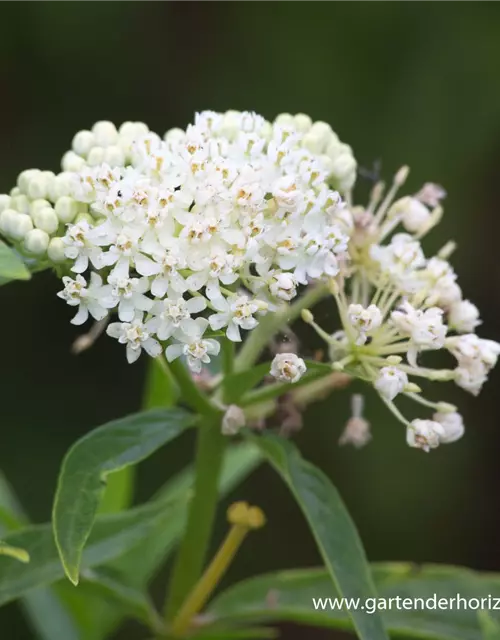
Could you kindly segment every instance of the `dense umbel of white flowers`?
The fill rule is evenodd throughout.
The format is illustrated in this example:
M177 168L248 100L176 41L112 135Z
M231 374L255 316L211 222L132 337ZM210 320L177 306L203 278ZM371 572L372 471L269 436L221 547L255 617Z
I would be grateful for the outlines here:
M332 367L371 383L397 418L406 426L408 444L427 450L461 437L464 423L452 405L425 399L414 379L449 380L477 395L500 354L500 346L473 333L480 323L478 309L464 297L448 259L454 247L450 242L436 256L425 256L420 240L441 220L444 190L429 183L416 195L395 199L409 171L403 166L388 189L377 183L367 206L352 205L352 190L356 177L356 163L349 146L340 142L330 126L303 115L282 114L272 123L254 113L230 111L224 113L200 112L186 130L172 129L161 138L142 123L127 122L117 129L111 122L97 122L91 130L78 132L62 161L62 174L36 170L22 172L11 194L0 196L0 232L19 253L35 261L35 266L55 265L65 287L58 295L76 310L72 323L83 324L89 317L105 323L113 313L118 317L107 326L107 334L126 346L127 361L135 362L143 350L154 358L164 354L169 362L181 356L196 374L219 353L221 335L237 343L258 326L261 316L289 305L304 287L317 286L333 294L342 328L331 335L317 325L309 309L302 316L328 344ZM276 356L270 374L279 381L297 382L307 370L302 359L291 353ZM406 420L393 401L402 393L434 412L430 418ZM433 369L419 364L427 351L447 350L458 362L453 369Z

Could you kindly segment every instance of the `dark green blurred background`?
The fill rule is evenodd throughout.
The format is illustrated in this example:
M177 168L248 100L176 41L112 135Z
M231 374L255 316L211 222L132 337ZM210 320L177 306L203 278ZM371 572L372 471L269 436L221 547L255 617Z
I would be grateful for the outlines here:
M196 110L250 109L271 119L280 112L305 112L331 123L344 141L350 142L361 165L370 168L378 159L387 178L404 162L412 167L408 190L415 191L426 181L437 181L448 189L445 220L427 243L427 253L454 237L460 246L454 259L465 294L480 307L484 320L481 335L500 340L500 228L498 190L500 160L500 5L496 3L351 3L44 2L4 3L0 7L0 193L9 190L21 170L31 167L55 170L74 133L100 120L142 120L158 132L190 122ZM348 416L350 389L309 410L304 431L298 437L305 454L333 478L357 523L370 559L447 562L500 571L499 524L499 371L495 372L478 400L449 385L441 385L441 398L460 404L469 430L460 442L427 454L407 448L402 429L368 392L366 413L373 425L374 441L362 451L337 448L337 438ZM0 465L35 521L48 521L58 466L67 447L88 429L139 408L146 362L127 367L122 348L106 338L87 354L73 358L68 350L78 331L68 323L72 312L54 296L59 286L55 278L45 273L27 284L12 284L0 291L1 372L0 421L1 426ZM320 560L298 511L277 477L268 468L259 470L235 495L263 505L270 525L247 543L226 581L266 570L315 564ZM137 500L146 499L162 481L191 457L191 443L188 438L140 467ZM0 611L0 636L6 640L33 638L14 604ZM140 637L132 627L119 636L128 640ZM284 638L304 637L303 633L288 627ZM335 635L310 631L307 638L331 638ZM304 349L316 346L307 334ZM319 312L327 322L329 308Z

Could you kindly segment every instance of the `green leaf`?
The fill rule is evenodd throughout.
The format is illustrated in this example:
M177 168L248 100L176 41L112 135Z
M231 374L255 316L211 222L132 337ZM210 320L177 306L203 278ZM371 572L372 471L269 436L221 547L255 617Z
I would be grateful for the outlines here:
M223 380L222 385L225 400L229 403L237 403L241 396L249 390L254 388L270 371L271 363L267 362L254 366L247 370L226 375Z
M315 366L308 370L306 374L295 383L277 382L252 390L244 395L239 402L240 406L246 406L263 402L279 397L288 392L290 392L326 377L332 375L333 372L330 366L322 363L314 363Z
M0 541L0 555L5 556L11 557L23 563L29 563L30 559L29 553L23 548L12 546L4 542Z
M27 280L31 278L31 274L20 256L13 250L0 240L0 277L3 284L12 280Z
M260 627L244 629L213 629L212 627L208 629L194 634L192 637L197 640L250 640L271 639L279 637L279 631L269 628Z
M142 591L124 584L119 578L108 573L103 570L87 570L82 576L83 580L82 585L83 590L90 590L91 594L96 594L99 598L110 599L116 602L120 609L129 617L134 618L142 622L148 627L159 631L163 631L163 622L156 610L148 595Z
M64 638L64 640L81 640L81 635L70 612L66 610L59 598L52 588L39 588L29 592L26 596L21 599L21 607L25 612L29 622L33 629L36 638L43 640L56 640L60 638Z
M378 591L376 602L386 607L380 612L387 631L400 637L433 640L482 640L481 627L477 611L463 606L445 610L438 607L413 610L396 607L396 597L402 602L405 598L430 600L431 607L436 593L436 606L440 598L456 598L458 594L466 600L500 596L500 575L475 572L463 568L434 565L419 566L403 563L372 564L374 580ZM333 586L328 572L323 569L306 569L279 572L256 577L231 587L216 598L207 612L215 618L217 624L227 624L287 621L313 626L349 629L353 628L347 612L336 609L315 610L313 599L340 598L341 594ZM486 625L495 627L499 620L492 620L490 611ZM375 601L362 602L371 608Z
M487 610L483 610L478 612L478 621L481 629L482 635L482 640L500 640L500 623L492 618L491 614Z
M118 514L100 516L96 519L94 527L82 556L82 565L84 569L110 562L148 538L152 531L167 530L172 516L179 504L159 500ZM18 598L36 587L50 584L64 578L64 572L54 540L50 524L28 526L5 537L5 542L10 545L26 549L30 553L31 560L29 565L22 565L9 558L0 557L0 605Z
M179 409L155 410L132 415L107 424L87 434L72 447L64 459L58 483L53 512L53 519L55 539L66 574L73 584L78 584L79 568L82 551L90 533L105 486L106 476L110 473L117 471L142 460L167 443L193 424L194 420L193 416Z
M259 437L247 433L248 438L258 446L263 454L285 481L301 508L312 532L324 561L334 583L345 598L360 598L375 597L376 593L362 544L354 524L337 491L325 474L301 457L300 453L292 443L274 435L266 435ZM350 614L359 636L362 640L378 640L387 638L380 616L352 610Z

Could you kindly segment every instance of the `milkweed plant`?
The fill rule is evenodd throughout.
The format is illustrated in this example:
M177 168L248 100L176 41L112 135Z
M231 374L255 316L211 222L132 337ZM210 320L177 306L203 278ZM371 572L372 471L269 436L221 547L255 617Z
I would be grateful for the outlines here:
M32 169L21 172L11 193L0 196L0 275L5 282L51 268L60 280L59 298L71 308L73 325L91 324L73 345L76 352L92 347L102 333L123 344L124 366L151 357L150 400L141 412L97 428L75 443L62 462L50 526L28 524L4 479L0 515L5 540L0 549L0 604L20 598L33 619L43 593L44 612L37 634L52 640L108 638L125 615L144 623L144 638L272 638L276 630L269 623L286 620L351 629L363 640L380 640L415 629L411 617L391 617L381 604L388 585L420 589L409 565L368 565L357 531L329 478L303 458L292 440L306 406L357 379L372 387L401 426L393 435L425 453L463 437L465 424L457 408L444 400L432 400L438 382L449 381L477 396L500 355L500 344L478 336L479 309L464 296L449 260L455 248L451 241L430 257L421 245L443 216L444 188L427 182L417 194L401 195L409 170L404 165L387 185L376 181L366 205L354 204L357 164L352 151L327 124L303 115L280 114L272 123L252 112L202 112L184 129L170 129L162 138L140 122L100 122L74 136L71 149L63 155L61 173ZM213 594L247 535L265 525L263 510L242 500L227 509L228 531L217 552L209 558L217 501L263 461L270 463L286 483L304 513L324 563L324 569L288 571L256 577ZM194 465L168 483L147 503L131 507L127 493L134 465L191 428L197 435ZM352 395L352 416L341 435L339 443L363 447L373 437L360 394ZM362 607L330 611L313 609L310 596L374 599L381 609L368 614ZM150 580L175 550L163 611L147 596ZM301 322L313 329L324 347L308 360L291 328ZM424 615L417 625L421 637L454 639L452 624L446 633ZM422 581L453 581L459 569L442 574L423 568ZM429 351L447 351L448 368L436 368L428 363ZM401 397L415 402L418 418L408 417L399 406ZM323 327L313 309L318 302L328 323ZM472 623L480 639L483 618L472 617ZM79 609L92 624L79 626Z

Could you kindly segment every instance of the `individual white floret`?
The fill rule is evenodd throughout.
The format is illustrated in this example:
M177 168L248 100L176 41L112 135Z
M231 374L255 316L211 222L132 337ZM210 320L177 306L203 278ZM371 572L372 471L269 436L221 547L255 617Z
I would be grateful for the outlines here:
M445 436L446 432L442 424L436 421L430 420L415 419L407 426L407 442L410 447L420 448L426 452L428 452L432 449L438 447L440 443Z
M264 312L268 308L268 304L257 299L253 299L245 294L234 294L225 299L222 295L211 300L211 306L218 312L210 315L209 320L211 328L215 331L217 331L224 327L228 327L226 333L228 338L235 342L241 341L240 328L246 330L252 330L257 326L258 322L254 315Z
M153 306L153 300L145 295L149 290L150 286L149 279L145 277L139 278L131 278L114 274L111 274L108 278L108 282L110 286L107 302L110 308L118 306L118 317L123 322L131 322L134 318L137 311L144 312L149 312Z
M375 388L387 399L392 401L396 396L404 390L408 383L408 377L406 373L400 369L394 366L388 366L380 369L378 376L374 384Z
M161 355L162 349L160 343L151 336L151 331L148 326L148 322L144 323L141 313L131 322L119 323L111 323L107 328L107 334L112 337L118 339L119 342L126 345L126 356L129 363L135 362L140 356L143 348L150 357L157 357Z
M96 320L99 321L105 318L111 305L106 302L109 297L111 287L107 285L103 285L102 279L97 273L92 273L90 277L90 282L87 286L87 282L80 274L74 279L67 276L63 277L64 290L56 294L71 306L79 306L77 314L71 321L72 324L81 325L87 321L89 314Z
M283 382L294 383L298 382L306 372L307 368L303 359L292 353L280 353L275 356L272 362L270 372L271 375L278 380Z
M154 317L151 323L159 339L163 341L168 339L179 329L185 333L189 331L191 325L189 321L194 314L202 312L207 307L207 300L201 295L192 297L186 300L181 293L173 289L169 289L165 299L156 301L151 311Z
M367 340L367 335L380 327L383 319L380 309L375 305L370 305L366 308L359 304L350 304L348 310L348 316L351 324L359 334L356 343L359 345L365 344Z
M166 347L165 353L168 361L172 361L181 356L185 356L189 367L194 373L199 373L202 368L202 364L206 364L210 363L210 356L217 356L220 350L220 343L216 340L202 337L208 326L208 321L203 318L197 318L186 321L185 332L179 329L174 332L174 338L179 341Z

